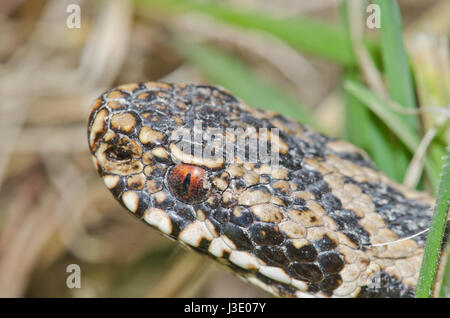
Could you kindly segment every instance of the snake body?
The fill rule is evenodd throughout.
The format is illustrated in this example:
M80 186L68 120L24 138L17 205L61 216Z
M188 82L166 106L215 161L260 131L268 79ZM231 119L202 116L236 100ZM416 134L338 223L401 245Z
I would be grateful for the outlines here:
M88 140L94 163L107 188L128 211L165 235L198 252L209 256L245 280L277 296L292 297L413 297L425 241L424 235L394 242L424 230L429 226L433 200L428 194L408 189L396 183L377 170L364 152L348 142L327 137L299 123L272 112L254 109L222 89L213 86L188 84L179 85L157 82L125 84L104 92L93 104L88 123ZM216 139L197 140L192 132L196 128L212 137L218 129L230 129L232 146L253 137L258 141L271 140L269 150L276 151L278 166L268 162L245 160L232 153L215 151L214 156L199 156L195 149L207 152ZM187 129L190 140L180 139L179 128ZM279 133L277 139L268 132L274 130ZM247 146L244 156L251 152Z

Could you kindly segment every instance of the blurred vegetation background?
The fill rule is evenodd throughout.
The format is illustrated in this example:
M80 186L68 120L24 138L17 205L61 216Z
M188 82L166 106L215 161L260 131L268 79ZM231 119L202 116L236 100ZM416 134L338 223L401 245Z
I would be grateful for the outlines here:
M268 295L248 285L201 257L185 251L127 214L111 196L92 166L86 139L86 122L90 104L102 91L116 85L139 81L206 82L223 86L253 106L271 109L308 124L326 134L346 139L366 150L380 169L399 182L436 194L445 153L450 137L449 119L450 81L448 37L450 29L450 0L424 0L374 1L381 9L381 28L368 28L367 21L374 12L367 9L370 2L363 0L270 1L260 0L149 0L129 1L3 0L0 4L0 172L0 297L175 297L186 296L223 297L264 297ZM81 289L66 288L66 267L70 264L80 264L82 273ZM69 4L78 4L81 9L81 28L67 28Z

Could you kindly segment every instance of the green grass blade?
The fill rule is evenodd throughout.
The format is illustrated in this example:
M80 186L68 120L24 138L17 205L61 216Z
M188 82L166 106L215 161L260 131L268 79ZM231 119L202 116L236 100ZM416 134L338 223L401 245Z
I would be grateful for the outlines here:
M345 135L345 139L367 151L377 167L389 176L396 179L396 171L394 163L393 153L390 146L386 132L382 130L385 127L380 127L376 124L377 118L355 97L347 91L344 90L346 102L346 112ZM357 81L357 74L353 71L347 71L345 78Z
M356 59L352 50L348 34L342 25L332 25L309 18L304 18L286 19L274 17L264 13L247 11L222 4L218 2L210 2L190 0L138 0L138 4L146 7L150 6L175 12L184 11L190 11L205 14L222 21L242 28L253 29L264 31L276 36L295 48L302 50L308 53L322 57L343 65L350 66L356 65ZM375 46L373 41L367 40L368 46L373 50Z
M415 131L410 128L401 118L399 114L392 110L388 103L379 97L362 85L354 81L348 80L344 85L345 88L374 112L379 117L383 120L383 121L399 138L408 148L412 152L414 152L420 141L418 136Z
M399 141L393 136L379 118L378 118L356 98L345 90L346 96L346 139L366 150L378 168L393 179L399 182L403 180L404 176L404 172L407 168L410 155L403 145L398 145ZM349 12L349 9L356 9L355 5L346 0L341 2L340 9L343 22L346 27L349 34L353 33L351 27L357 27L358 24L351 25L350 20L359 18L364 19L363 9L368 5L367 1L362 1L360 16L356 17L355 12ZM359 75L355 68L350 69L346 68L346 78L359 82ZM359 61L359 68L363 68L362 61ZM357 36L353 41L362 41ZM355 42L354 47L360 44Z
M307 108L294 99L288 96L286 92L275 87L271 84L254 74L250 68L238 59L206 45L197 45L189 44L183 41L178 43L179 52L195 64L209 79L217 84L222 86L254 107L275 111L282 114L318 129L319 125L314 120L312 116L307 110Z
M394 167L395 165L395 170L394 179L399 182L402 183L405 177L405 175L412 157L411 153L408 149L402 142L397 139L391 136L390 141L391 139L390 145L392 150L393 162Z
M424 252L424 256L422 261L416 293L416 298L427 298L432 297L434 283L439 261L440 254L445 228L447 223L450 195L450 147L448 151L446 163L445 163L434 210Z
M416 108L416 103L412 77L403 43L402 26L400 11L396 0L375 0L374 3L379 5L380 9L381 23L380 33L381 51L388 88L392 99L404 107L409 108ZM410 127L416 130L418 129L418 119L413 116L402 116L401 120L406 121Z
M344 83L344 88L348 91L376 114L403 143L412 154L417 148L420 141L418 134L405 123L399 116L389 105L387 102L379 97L362 85L354 81L348 80ZM438 181L438 177L440 172L440 168L435 161L426 158L424 163L428 179L433 192L437 189Z

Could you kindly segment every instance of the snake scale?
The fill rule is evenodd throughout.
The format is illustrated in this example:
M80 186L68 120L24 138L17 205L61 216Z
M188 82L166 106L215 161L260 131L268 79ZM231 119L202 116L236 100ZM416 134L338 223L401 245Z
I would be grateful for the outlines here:
M272 112L252 108L221 88L205 85L148 82L123 85L104 92L93 104L88 122L88 141L94 163L107 188L128 211L164 235L197 252L209 256L240 277L274 295L284 297L413 297L426 239L423 235L389 244L429 228L433 198L425 193L412 190L396 183L377 170L364 152L350 143L323 135L302 124ZM210 137L217 137L217 129L230 130L226 137L231 143L232 152L242 140L271 141L268 150L275 152L278 162L246 160L253 146L244 146L241 157L227 151L211 150L211 145L216 145L216 139L196 138L195 128ZM191 139L178 133L182 129Z

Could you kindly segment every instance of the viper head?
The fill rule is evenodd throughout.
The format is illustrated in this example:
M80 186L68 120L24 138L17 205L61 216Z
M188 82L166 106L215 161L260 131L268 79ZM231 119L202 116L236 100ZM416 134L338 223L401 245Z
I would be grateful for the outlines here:
M288 267L300 259L309 262L317 260L314 248L301 245L297 254L291 239L300 237L305 234L305 227L289 220L286 209L305 202L291 197L290 173L288 167L299 167L303 154L296 147L288 152L289 147L271 132L273 114L252 109L228 93L216 87L201 85L175 85L163 83L139 83L117 87L102 94L93 104L88 125L88 140L94 163L105 184L114 196L127 210L164 234L198 251L212 256L254 282L265 285L254 277L259 271L268 277L275 277L279 280L289 280ZM298 276L317 281L324 278L318 266L310 263L290 269ZM274 165L270 156L262 159L260 152L265 141L267 155L271 151L280 156L280 165ZM288 132L291 123L280 117L274 120ZM285 291L272 289L273 293L279 294ZM269 288L276 288L278 283L273 283Z

